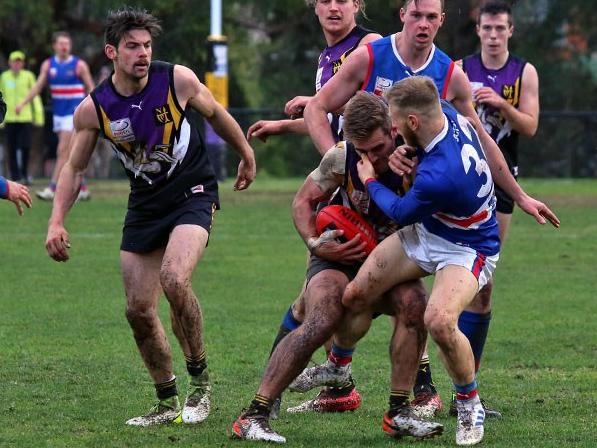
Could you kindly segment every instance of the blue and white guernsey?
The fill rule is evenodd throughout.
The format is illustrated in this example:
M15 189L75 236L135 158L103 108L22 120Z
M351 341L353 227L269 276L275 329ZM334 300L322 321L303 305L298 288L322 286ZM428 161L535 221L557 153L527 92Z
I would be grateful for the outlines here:
M449 103L442 101L442 109L444 113L444 126L442 130L426 148L416 150L419 161L416 177L410 190L401 198L377 181L369 181L367 186L372 198L385 213L403 227L420 221L429 232L458 245L469 247L486 256L491 256L499 253L500 245L497 222L495 216L495 203L494 186L489 168L477 134L466 118L458 113Z
M71 56L65 61L59 61L55 56L49 59L50 63L48 77L52 100L53 114L57 116L66 116L73 115L76 108L82 101L86 95L85 87L82 81L77 75L77 65L80 59L75 56Z
M396 46L395 33L368 44L369 62L367 75L360 89L382 97L394 83L411 76L428 76L434 81L441 98L445 99L454 64L450 57L433 44L426 62L415 71L405 64L400 55Z

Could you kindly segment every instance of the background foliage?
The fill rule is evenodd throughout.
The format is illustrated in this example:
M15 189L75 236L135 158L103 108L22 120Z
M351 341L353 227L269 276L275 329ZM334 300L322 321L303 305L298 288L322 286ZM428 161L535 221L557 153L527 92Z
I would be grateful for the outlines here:
M294 96L313 94L317 56L325 44L316 16L303 0L223 0L224 30L229 42L230 104L245 129L259 118L280 118L285 103ZM592 0L522 0L514 2L516 28L510 50L532 61L539 71L541 107L545 111L595 111L597 92L597 18ZM112 0L52 0L45 2L30 2L19 0L0 0L0 66L10 51L19 48L28 54L30 67L35 71L51 51L50 36L53 31L67 29L73 34L76 52L88 60L95 74L107 61L103 55L102 22L108 10L121 7L123 2ZM522 172L535 175L566 176L594 176L597 172L597 154L594 115L550 119L549 114L542 117L538 137L534 140L522 142ZM191 66L202 78L206 62L205 40L209 33L209 0L144 0L130 3L145 8L161 18L165 32L156 42L153 57ZM308 138L271 138L266 144L255 143L261 168L274 175L303 175L312 168L318 157ZM479 0L450 0L446 2L446 21L438 36L437 44L454 58L458 59L476 50L478 39L474 31L474 19ZM401 0L367 0L367 17L360 20L363 25L386 35L401 29L398 15ZM246 112L247 108L260 110L254 113Z

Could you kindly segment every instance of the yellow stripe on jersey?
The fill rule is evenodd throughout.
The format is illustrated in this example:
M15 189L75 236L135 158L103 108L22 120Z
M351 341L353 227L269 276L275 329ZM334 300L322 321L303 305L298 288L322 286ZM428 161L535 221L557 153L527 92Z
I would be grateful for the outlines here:
M517 77L514 87L514 93L512 101L512 105L513 107L517 107L519 102L520 88L521 77Z
M164 125L163 144L166 145L173 143L172 138L173 132L177 132L180 128L180 124L182 116L172 95L171 89L168 89L168 94L167 103L172 117L172 121Z

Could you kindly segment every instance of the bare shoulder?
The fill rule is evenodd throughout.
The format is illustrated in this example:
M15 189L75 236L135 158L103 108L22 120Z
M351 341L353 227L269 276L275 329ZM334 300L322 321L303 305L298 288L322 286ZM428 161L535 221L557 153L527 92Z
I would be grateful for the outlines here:
M382 38L382 35L377 33L369 33L362 38L358 46L364 46L369 43L377 40Z
M46 58L42 63L40 67L40 75L45 75L48 73L50 65L50 58Z
M184 108L190 99L199 97L202 85L197 76L190 68L182 65L174 65L173 78L174 76L174 85L177 99L180 104Z
M95 105L90 95L88 95L79 105L75 111L74 118L74 125L77 130L92 129L99 129L99 123L96 111Z
M446 97L447 100L452 101L456 99L468 101L471 97L471 90L470 83L467 76L459 65L455 63L449 82L448 89Z
M533 64L529 62L527 62L524 66L523 72L522 75L523 81L530 79L536 79L538 78L538 74L537 70Z

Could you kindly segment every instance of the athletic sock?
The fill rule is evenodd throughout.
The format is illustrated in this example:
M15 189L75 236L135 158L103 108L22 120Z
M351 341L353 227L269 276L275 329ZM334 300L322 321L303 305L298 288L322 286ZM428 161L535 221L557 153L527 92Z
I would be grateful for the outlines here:
M351 363L353 354L355 349L354 348L348 349L343 348L338 346L334 343L332 343L332 347L330 352L328 356L328 362L332 363L339 367L340 366L345 366Z
M428 390L432 393L436 395L437 391L433 382L429 358L428 356L424 356L420 361L417 373L415 384L413 390L414 395L424 390L426 391Z
M398 414L399 410L409 404L408 397L409 399L409 391L405 390L398 390L392 389L390 394L389 403L390 408L388 414L390 418L394 417Z
M56 191L57 183L55 182L50 182L49 187L50 188L52 192L55 192Z
M456 400L461 401L466 401L471 399L477 396L478 391L477 390L477 383L475 379L470 383L465 385L461 385L453 384L456 391Z
M191 378L191 383L193 383L193 380L200 376L207 367L207 364L205 351L202 351L200 355L196 356L188 355L185 354L185 358L187 370Z
M247 412L248 415L256 415L265 416L269 417L274 400L266 397L262 395L256 394L251 402L251 403Z
M482 355L487 336L491 318L491 312L484 314L480 314L467 311L463 311L459 317L458 324L459 328L465 335L469 341L473 352L475 363L475 371L479 370Z
M166 400L172 397L177 396L176 377L174 376L170 380L160 383L155 384L156 393L159 401Z
M270 357L273 352L282 339L286 336L292 331L299 327L301 324L294 316L292 310L292 305L287 311L279 328L278 333L273 343L272 348L270 352Z

